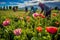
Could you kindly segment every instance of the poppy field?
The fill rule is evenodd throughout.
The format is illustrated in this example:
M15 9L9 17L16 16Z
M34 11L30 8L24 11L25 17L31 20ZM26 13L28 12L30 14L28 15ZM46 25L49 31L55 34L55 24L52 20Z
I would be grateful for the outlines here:
M0 10L0 40L60 40L60 12L55 11L57 10L52 10L51 15L52 16L48 19L45 17L43 13L40 13L40 11L37 11L36 13L29 15L29 12L26 13L25 11L18 11L14 12L11 10L7 10L9 11L5 10L7 11Z

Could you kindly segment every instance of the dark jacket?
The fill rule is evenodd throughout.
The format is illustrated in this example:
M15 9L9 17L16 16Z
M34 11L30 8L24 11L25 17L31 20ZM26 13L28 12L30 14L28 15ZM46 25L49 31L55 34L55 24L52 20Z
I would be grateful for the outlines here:
M39 7L41 8L41 14L44 10L44 12L48 12L50 9L48 6L42 3L39 3Z

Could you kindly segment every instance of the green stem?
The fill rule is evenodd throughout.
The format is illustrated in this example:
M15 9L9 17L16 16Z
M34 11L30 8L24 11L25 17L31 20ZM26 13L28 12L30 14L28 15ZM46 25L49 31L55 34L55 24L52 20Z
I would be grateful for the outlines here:
M56 35L51 35L51 40L54 40L54 36Z

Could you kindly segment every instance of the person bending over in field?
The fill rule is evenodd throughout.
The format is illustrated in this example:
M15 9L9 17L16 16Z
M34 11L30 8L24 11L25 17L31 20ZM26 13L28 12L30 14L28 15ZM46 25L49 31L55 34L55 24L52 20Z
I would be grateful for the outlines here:
M44 10L44 14L47 19L49 19L51 16L51 8L46 5L42 3L39 3L39 7L41 8L41 14Z

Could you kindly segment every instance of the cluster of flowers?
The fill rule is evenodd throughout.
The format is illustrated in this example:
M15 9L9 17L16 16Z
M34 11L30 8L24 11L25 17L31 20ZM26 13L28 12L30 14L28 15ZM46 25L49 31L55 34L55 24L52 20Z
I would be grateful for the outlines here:
M46 17L42 14L34 13L33 16L34 18L39 17L44 18Z
M57 33L58 29L57 27L49 26L50 27L46 27L46 31L51 34L53 34ZM20 28L13 30L14 35L18 36L22 33L22 29ZM39 26L39 27L36 28L37 32L42 32L43 28Z
M50 34L54 34L57 33L58 29L59 28L52 26L48 26L50 27L46 27L46 31L50 33ZM22 33L22 29L20 28L13 30L14 35L18 36L19 35ZM3 21L2 25L4 26L8 26L10 23L10 19L7 19ZM34 13L33 16L34 18L39 17L45 18L46 17L42 14ZM39 27L36 28L37 32L42 32L43 28L39 26ZM28 16L25 18L29 21L30 20L30 16ZM55 16L56 16L56 14L52 14ZM20 19L23 19L21 16Z
M50 27L46 27L46 31L50 33L51 34L55 34L57 32L58 28L53 26L48 26ZM39 32L43 32L42 31L43 28L39 26L40 27L38 27L35 29Z

